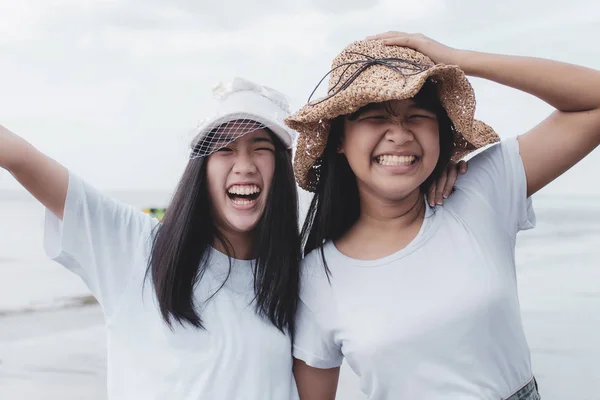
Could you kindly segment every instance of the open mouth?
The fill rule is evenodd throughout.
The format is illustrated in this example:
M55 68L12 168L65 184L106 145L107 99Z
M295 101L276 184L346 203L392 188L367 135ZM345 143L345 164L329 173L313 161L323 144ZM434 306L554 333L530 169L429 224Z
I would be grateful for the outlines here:
M233 203L240 205L249 205L256 201L260 194L262 190L256 185L232 185L227 191L227 196L231 199Z
M381 155L374 158L374 161L378 164L384 166L406 166L415 164L419 159L419 157L412 155L407 156L389 155Z

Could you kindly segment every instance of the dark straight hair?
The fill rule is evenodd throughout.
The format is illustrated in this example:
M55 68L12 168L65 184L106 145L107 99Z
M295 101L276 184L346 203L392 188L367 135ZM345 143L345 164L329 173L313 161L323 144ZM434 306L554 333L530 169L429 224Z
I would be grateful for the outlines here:
M207 329L201 317L200 308L194 301L194 289L208 267L207 262L208 251L217 239L227 251L231 263L231 247L227 240L216 227L211 211L211 201L208 193L205 158L196 158L189 161L163 220L158 226L153 239L150 259L146 273L151 279L163 319L171 327L174 320L181 324L188 323L198 328ZM275 144L275 166L273 179L267 198L264 212L253 233L256 258L253 263L254 287L254 303L257 314L266 318L282 332L287 332L293 339L294 327L294 317L298 301L299 283L300 239L298 228L298 202L290 152L270 130L266 129Z
M337 151L343 137L345 118L353 119L366 108L383 107L388 113L393 113L390 103L382 103L378 105L371 103L348 116L342 115L333 120L327 144L323 154L319 160L320 164L319 180L301 232L304 255L320 248L325 269L329 273L322 246L325 242L340 239L358 219L360 215L360 200L356 178L345 156ZM439 135L440 155L437 164L432 173L420 187L421 193L426 193L432 183L436 181L450 162L453 149L454 126L440 102L436 84L428 80L413 98L418 106L435 113L439 124Z

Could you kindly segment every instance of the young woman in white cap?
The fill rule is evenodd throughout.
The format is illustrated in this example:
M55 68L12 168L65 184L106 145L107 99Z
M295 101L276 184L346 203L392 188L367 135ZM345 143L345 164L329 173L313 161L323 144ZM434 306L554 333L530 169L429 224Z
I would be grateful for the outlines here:
M194 141L190 159L162 223L138 210L107 197L6 129L0 128L0 166L6 169L47 208L45 242L46 252L54 259L81 277L99 302L106 317L108 338L108 394L110 399L247 399L266 400L297 399L297 392L292 373L291 341L298 290L299 238L297 224L297 194L291 163L291 148L295 133L283 125L283 118L288 115L286 100L279 92L237 78L229 85L221 87L214 99L215 110Z
M362 390L372 400L410 399L539 400L520 314L515 269L515 240L518 232L536 225L530 197L583 158L600 144L600 71L541 59L486 54L452 49L421 35L390 33L349 45L334 59L327 96L310 102L285 122L300 133L294 167L300 186L315 193L303 231L304 257L294 347L296 379L301 400L333 400L343 357L359 376ZM474 119L475 96L465 74L488 79L529 93L556 107L556 111L532 130L516 138L501 141L492 128ZM468 172L457 180L455 193L440 207L430 208L422 196L451 159L458 159L472 151L499 141L471 159Z

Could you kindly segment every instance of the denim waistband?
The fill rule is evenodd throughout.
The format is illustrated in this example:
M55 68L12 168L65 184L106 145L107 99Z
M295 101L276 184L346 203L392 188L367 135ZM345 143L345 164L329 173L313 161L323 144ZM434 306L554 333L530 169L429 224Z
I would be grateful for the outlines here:
M504 400L540 400L541 398L538 392L537 381L533 378L524 386L516 392Z

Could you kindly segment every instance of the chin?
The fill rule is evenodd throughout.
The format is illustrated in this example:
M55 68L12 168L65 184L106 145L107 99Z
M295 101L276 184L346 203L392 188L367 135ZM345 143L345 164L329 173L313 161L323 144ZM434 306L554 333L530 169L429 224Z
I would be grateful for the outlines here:
M257 227L260 218L252 217L238 217L232 218L227 218L227 225L232 232L239 233L248 233L252 231Z
M376 193L377 193L382 197L387 199L396 201L405 199L413 193L420 190L420 185L423 183L419 180L407 179L402 182L398 180L379 182L374 188Z
M392 192L393 191L387 191L381 196L385 198L389 201L398 202L402 201L406 199L417 190L418 192L419 188L415 189L402 191L397 190Z

